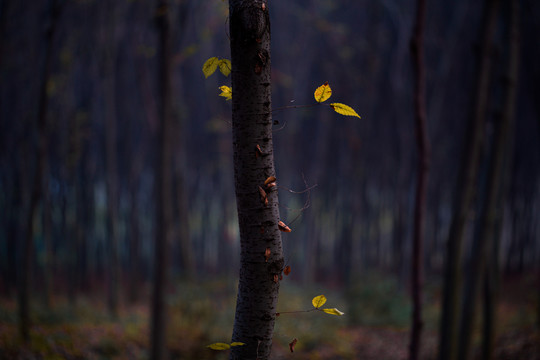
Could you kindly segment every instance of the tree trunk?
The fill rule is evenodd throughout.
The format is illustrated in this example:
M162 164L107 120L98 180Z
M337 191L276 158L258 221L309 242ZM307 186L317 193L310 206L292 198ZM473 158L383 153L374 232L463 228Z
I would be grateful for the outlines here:
M275 176L272 135L270 58L270 29L268 3L256 0L229 0L233 100L232 104L233 140L235 185L241 244L241 265L234 327L232 339L236 342L244 342L245 346L232 347L230 359L268 359L270 354L279 288L279 279L284 263L282 251L281 235L278 227L279 215L277 190L266 189L268 204L260 194L259 187L264 188L264 180L271 176ZM271 252L267 262L265 256L266 248Z
M168 281L168 250L172 237L171 170L171 131L172 127L171 110L171 55L170 32L170 9L168 0L159 0L156 10L156 15L159 28L159 74L158 78L159 98L159 115L160 123L158 139L159 148L156 171L156 192L157 196L156 223L155 227L156 233L154 255L154 275L152 299L152 313L150 343L151 341L150 358L159 360L168 358L166 351L166 313L165 292Z
M48 157L41 154L39 156L44 156L43 165L42 192L43 190L42 207L42 223L44 248L43 275L43 301L47 309L50 309L53 290L53 278L52 274L53 258L52 231L52 206L51 195L49 189L49 173L48 175L49 165Z
M487 262L486 260L489 243L494 241L498 237L495 233L497 219L500 218L501 206L500 197L504 198L503 189L503 179L505 175L505 160L509 158L507 154L510 149L509 145L510 141L509 136L512 132L512 122L514 117L516 92L517 87L519 56L519 41L517 3L513 0L511 4L511 18L509 48L509 54L506 95L502 116L496 129L495 138L492 144L491 155L487 177L487 190L483 205L479 236L475 240L464 294L460 333L459 359L468 359L472 358L471 344L476 316L476 312L482 276L493 276L489 273L484 274ZM491 319L487 316L485 320L488 324Z
M129 220L130 224L129 225L129 269L130 269L128 298L131 304L135 304L139 298L141 276L140 265L140 236L139 213L139 202L138 191L140 171L141 165L139 167L141 155L137 149L135 155L136 159L132 169L129 184L129 197L130 201Z
M43 180L48 154L47 119L48 106L47 85L50 77L52 65L52 53L53 41L56 30L57 21L61 7L54 2L51 6L51 15L50 24L47 30L45 38L46 45L45 49L45 59L42 82L40 88L38 117L37 122L37 128L38 142L36 150L37 165L35 171L31 198L26 220L26 232L23 246L22 269L18 298L19 306L19 328L22 339L26 342L30 341L29 327L30 329L29 307L29 303L31 284L31 264L33 245L33 230L39 203L42 199L43 191Z
M444 284L443 289L443 297L442 316L440 324L440 333L439 360L455 360L457 345L457 332L459 316L459 304L461 279L462 248L467 223L475 188L481 147L483 140L483 134L489 89L491 66L491 41L494 33L496 16L499 0L486 0L486 9L482 29L480 58L473 113L467 133L466 147L461 159L462 166L458 180L457 193L457 201L455 205L447 246Z
M117 147L117 125L116 88L115 70L116 58L116 45L114 42L115 10L114 12L115 5L111 2L104 6L103 5L104 27L102 36L105 43L103 89L104 94L105 110L104 126L105 130L105 150L107 209L107 243L108 273L109 277L108 286L108 309L111 316L116 317L118 313L119 291L119 260L118 227L118 182Z
M179 242L180 249L181 271L184 278L188 280L192 280L195 273L195 264L191 242L190 230L188 221L189 217L189 212L184 183L184 177L182 172L185 167L183 164L178 164L176 170L175 178L176 190L177 214L176 218L177 220L176 228L177 238ZM181 151L179 146L177 151Z
M424 258L423 253L426 201L428 184L430 153L430 147L427 130L426 119L425 86L425 68L423 58L424 38L424 28L426 8L425 0L418 0L417 5L416 21L411 46L415 76L415 92L414 97L416 117L416 133L418 152L418 168L414 218L414 228L412 252L412 266L411 273L413 309L412 316L412 327L409 354L409 360L418 359L421 347L421 333L423 325L422 316L422 291Z

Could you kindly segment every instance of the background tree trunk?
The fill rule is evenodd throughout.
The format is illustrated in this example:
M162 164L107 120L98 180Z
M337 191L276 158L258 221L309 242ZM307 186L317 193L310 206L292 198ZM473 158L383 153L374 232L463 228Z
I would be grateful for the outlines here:
M45 175L45 168L47 163L48 149L47 124L48 102L47 86L51 75L53 41L57 27L57 21L60 11L60 7L56 1L52 1L50 7L50 22L45 35L45 58L39 97L39 106L37 124L37 130L38 142L36 150L36 154L37 166L35 171L31 198L26 220L26 230L23 250L21 279L19 285L19 328L22 339L26 342L30 341L29 331L30 325L29 310L29 303L31 284L31 263L33 248L33 231L35 222L37 219L37 214L39 203L42 199L43 191L43 179Z
M119 291L119 278L120 266L119 262L118 215L118 201L119 197L118 188L117 135L117 110L116 87L116 67L117 55L114 41L115 21L115 2L108 2L106 6L102 6L104 21L102 39L106 44L103 62L103 85L105 109L104 125L105 137L106 192L107 196L107 256L109 260L108 267L108 306L111 316L116 317L118 313Z
M171 108L171 69L170 16L169 2L165 0L159 0L155 14L159 29L159 75L158 79L159 97L159 104L158 108L160 122L158 140L158 155L155 180L157 200L156 219L155 229L156 233L154 253L154 276L152 296L151 321L151 347L150 358L159 360L168 358L166 347L166 311L165 294L168 281L168 272L169 260L167 255L172 237L172 214L171 191L172 187L171 168L171 131L172 127Z
M275 176L272 135L270 59L270 28L268 6L266 2L251 0L229 0L233 100L232 104L233 140L235 185L241 244L241 265L235 319L232 340L245 343L245 346L234 347L231 353L231 359L268 359L270 354L279 288L279 279L284 263L282 251L281 235L278 228L279 214L277 191L267 189L268 206L259 195L259 186L264 187L264 180L270 176ZM270 249L270 257L265 261L265 250Z
M418 359L421 347L421 333L423 325L422 314L422 291L424 258L423 253L425 218L426 201L428 184L430 153L430 147L427 129L425 94L425 67L423 58L424 52L424 28L426 7L425 0L418 0L416 18L412 41L412 49L413 65L416 77L414 98L416 117L416 135L418 151L418 167L414 219L414 230L412 252L412 267L411 274L413 309L412 316L412 327L410 345L409 360Z
M486 264L491 262L486 260L488 249L494 248L488 244L493 244L499 236L496 232L496 225L497 219L501 218L504 183L504 179L506 172L505 162L507 163L510 141L509 135L513 134L512 125L515 109L516 87L518 76L519 40L517 5L515 0L511 0L511 14L509 44L509 54L508 67L506 75L507 79L506 97L501 117L498 122L494 139L492 143L487 178L487 188L482 211L482 217L480 222L479 235L475 239L467 281L465 285L460 333L459 359L472 359L472 340L477 310L478 298L481 286L481 280L483 276L489 278L495 274L486 272ZM488 324L492 323L493 313L484 312L488 315L483 320ZM484 355L488 356L492 345L486 344L484 348ZM488 282L488 290L495 284ZM490 328L486 333L494 329ZM492 296L490 301L494 300Z
M461 282L462 246L472 201L474 197L481 147L483 141L485 117L488 99L491 67L491 43L495 27L495 23L499 0L486 0L486 6L484 20L482 27L480 58L473 113L467 132L466 148L462 155L460 174L458 181L458 198L455 206L447 244L445 275L443 289L443 302L440 333L439 360L451 360L455 358L457 346L457 333L459 317L459 305Z

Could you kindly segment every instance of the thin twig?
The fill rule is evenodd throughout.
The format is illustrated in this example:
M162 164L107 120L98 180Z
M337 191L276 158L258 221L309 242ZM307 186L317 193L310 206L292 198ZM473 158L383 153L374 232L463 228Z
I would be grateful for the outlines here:
M316 104L302 105L290 105L272 109L272 113L273 112L281 111L289 109L306 108L313 107L319 105L324 105L326 104L317 103Z
M289 225L293 224L301 215L303 211L310 207L310 194L311 190L317 186L319 186L316 184L310 187L307 184L307 182L303 173L302 174L303 181L306 187L304 190L300 191L295 191L282 187L278 187L284 189L294 194L302 194L307 192L307 197L303 207L299 209L292 209L287 207L283 205L283 207L289 211L299 211L299 213L293 220L289 222Z

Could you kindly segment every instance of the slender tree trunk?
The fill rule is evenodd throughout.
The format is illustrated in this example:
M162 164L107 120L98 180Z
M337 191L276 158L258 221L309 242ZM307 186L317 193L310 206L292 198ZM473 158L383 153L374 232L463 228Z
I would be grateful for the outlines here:
M53 41L56 30L58 15L59 17L60 8L54 0L51 6L51 15L50 24L47 30L45 38L46 46L45 58L42 81L40 88L38 117L37 122L37 128L38 142L36 150L37 165L34 177L32 192L29 209L27 213L26 226L26 232L23 246L22 271L19 287L19 329L22 339L26 342L30 341L29 330L30 326L29 309L29 303L31 284L31 262L33 246L33 232L34 224L36 220L39 203L42 199L43 192L43 180L48 154L47 121L48 104L47 87L51 72L52 64L52 53Z
M52 204L50 196L48 177L48 159L46 159L43 168L44 174L46 174L43 178L43 198L42 215L44 250L43 279L44 291L43 295L44 303L47 308L50 308L51 302L53 283L52 271L53 261L53 251L51 235L52 229L52 217L51 213L52 209Z
M422 300L423 266L424 260L423 253L425 218L430 156L430 147L427 129L425 94L425 67L423 58L424 38L424 28L426 8L426 0L417 0L416 22L412 40L412 50L413 64L416 77L415 82L415 93L414 97L416 117L416 133L418 152L418 168L414 220L414 229L412 253L412 268L411 272L413 309L412 316L412 327L409 354L409 360L418 359L421 348L421 333L423 325L422 314Z
M159 147L156 174L157 213L156 222L156 233L154 255L154 275L152 301L152 316L150 342L151 340L151 349L150 358L159 360L168 358L166 351L166 312L165 293L168 280L168 250L172 237L172 214L171 191L172 187L171 168L171 132L172 128L171 107L171 69L170 16L169 0L159 0L156 10L156 15L159 28L159 86L159 115L160 123L158 141Z
M508 134L512 134L512 123L514 116L518 74L519 52L519 41L517 1L511 0L511 18L509 48L509 59L508 63L506 97L503 111L497 127L492 147L487 180L487 191L483 205L479 236L475 240L464 295L460 333L459 359L472 359L472 338L476 316L479 292L482 276L491 276L494 274L485 273L488 244L498 238L495 232L497 219L500 218L501 206L500 198L504 197L503 190L503 181L505 174L505 161L508 157L510 139ZM486 322L490 323L488 317Z
M108 307L110 315L114 317L118 316L119 290L119 266L118 221L118 172L117 149L117 120L115 66L116 62L116 44L114 43L115 11L115 6L113 2L108 2L104 7L104 34L102 34L105 48L104 60L104 73L103 86L105 106L105 150L107 209L107 243L108 273L109 277L108 286Z
M177 224L176 228L177 236L179 242L181 255L181 271L186 279L192 279L195 273L195 267L188 220L189 217L187 200L185 194L184 181L184 177L182 173L184 166L180 163L176 170L175 178L176 188L176 200L178 209L177 214ZM180 149L176 151L181 151Z
M246 345L232 348L230 359L268 359L270 354L279 288L280 275L284 264L280 231L278 227L279 215L277 191L266 188L267 204L258 187L264 188L265 179L271 176L275 176L272 135L270 59L270 26L268 9L269 5L266 1L252 0L229 0L233 100L232 104L233 140L235 185L241 244L241 266L234 327L232 341L246 343ZM270 254L266 262L265 255L267 248Z
M483 140L483 131L488 100L491 66L491 43L495 27L495 23L499 0L486 0L486 9L482 28L480 57L473 115L469 123L466 146L462 155L460 172L457 189L457 201L455 205L447 246L443 296L442 318L440 324L440 333L439 360L454 360L456 355L458 328L461 279L462 247L470 209L474 195L481 147Z
M188 199L186 195L186 183L185 179L186 159L186 139L189 134L184 134L185 125L187 118L181 114L175 122L174 131L177 137L176 144L173 149L175 155L174 164L175 171L174 176L176 195L177 210L175 220L175 228L176 236L180 248L181 270L184 278L192 281L196 273L196 267L189 223L189 210ZM178 9L178 16L175 20L178 24L174 33L182 35L189 24L187 20L189 13L190 1L184 0L177 0L176 5ZM174 90L175 98L184 98L186 93L181 91L183 90L189 93L189 89L182 88ZM175 41L175 37L173 37L173 42Z
M129 191L130 201L129 224L129 247L130 251L129 262L130 273L129 280L129 289L128 300L133 304L137 302L139 298L141 276L140 268L140 238L139 215L139 203L138 192L140 168L138 166L140 155L137 150L135 157L137 157L136 164L131 172Z
M116 144L116 115L113 113L107 116L106 125L106 152L107 184L107 234L108 248L109 270L109 291L108 304L110 314L115 318L118 314L119 261L118 246L118 186L117 167ZM109 87L113 81L107 81L106 87ZM111 99L108 101L111 106L115 99ZM108 114L114 110L107 110ZM115 95L109 94L107 97Z

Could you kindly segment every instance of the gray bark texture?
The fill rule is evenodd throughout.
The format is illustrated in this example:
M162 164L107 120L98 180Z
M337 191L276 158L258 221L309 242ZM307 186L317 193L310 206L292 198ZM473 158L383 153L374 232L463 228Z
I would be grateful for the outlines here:
M282 251L281 235L278 227L279 215L277 190L265 187L264 183L267 178L275 175L273 156L271 101L270 55L270 28L268 10L268 3L252 0L229 0L232 73L232 114L235 185L241 244L241 263L235 320L232 341L247 344L232 348L230 359L268 359L270 354L279 288L279 279L284 263ZM259 187L265 189L267 194L267 205L259 192ZM264 256L267 248L270 252L268 259Z

